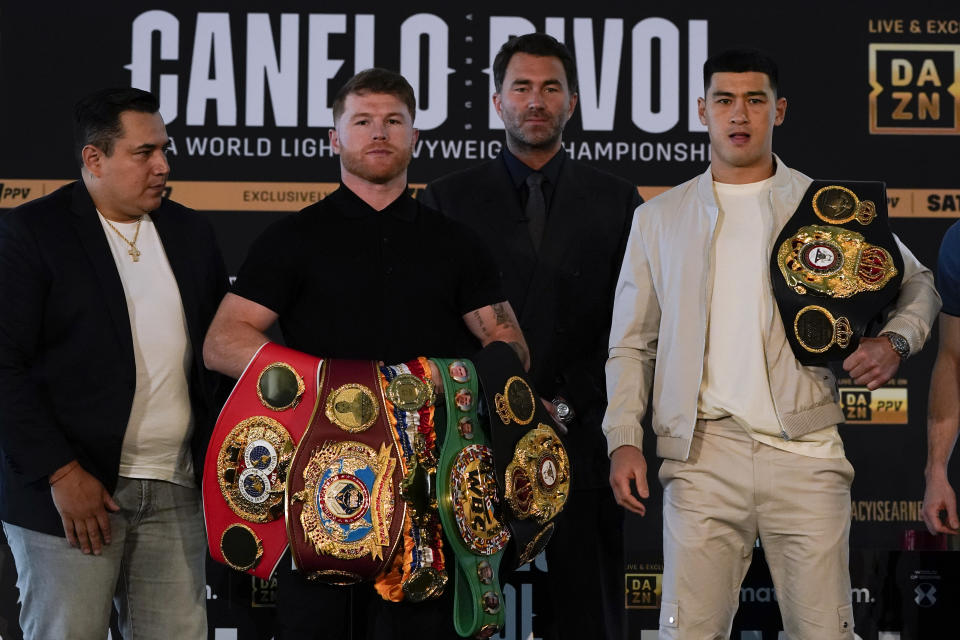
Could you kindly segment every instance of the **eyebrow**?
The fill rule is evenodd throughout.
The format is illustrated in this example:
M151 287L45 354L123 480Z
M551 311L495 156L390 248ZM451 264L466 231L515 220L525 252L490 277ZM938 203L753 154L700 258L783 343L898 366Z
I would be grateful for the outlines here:
M733 92L716 90L710 93L713 96L731 97L735 97L737 95ZM761 90L752 90L744 92L742 95L751 96L767 96L766 92Z
M143 143L135 147L134 151L151 150L159 147L164 148L169 147L172 142L168 139L161 144L149 143Z
M528 85L533 84L533 80L522 78L513 81L511 86L522 85ZM561 85L561 81L556 78L551 78L543 81L542 85Z
M352 114L351 119L355 119L359 117L368 118L373 118L375 114L364 112ZM401 111L386 113L383 117L403 117L404 113Z

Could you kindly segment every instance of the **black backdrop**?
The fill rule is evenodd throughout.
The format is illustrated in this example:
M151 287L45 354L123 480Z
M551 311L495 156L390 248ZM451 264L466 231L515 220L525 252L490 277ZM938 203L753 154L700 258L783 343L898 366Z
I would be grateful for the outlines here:
M158 92L175 147L170 196L205 214L215 226L231 273L237 269L251 240L272 220L321 197L336 185L338 165L327 143L330 98L354 71L376 64L403 72L419 92L421 139L409 176L414 187L496 154L503 136L489 103L491 55L509 35L539 29L561 38L574 50L581 75L580 105L564 136L570 154L634 181L647 198L704 170L709 159L709 141L693 110L702 85L700 67L707 52L741 44L765 49L781 63L781 91L790 101L785 124L775 134L775 149L787 164L817 178L885 179L894 229L923 262L933 267L941 236L960 208L960 182L954 158L960 131L960 13L955 2L893 3L718 4L699 0L668 8L655 3L490 2L474 9L421 0L411 6L376 2L359 9L352 2L168 2L159 6L136 1L90 3L71 11L55 11L36 2L0 7L0 141L0 210L48 192L78 174L70 149L70 105L83 94L102 85L132 85ZM889 386L871 393L840 379L849 422L840 430L858 475L853 486L852 566L857 635L870 640L955 637L947 613L960 605L958 553L916 551L925 445L926 399L933 346L909 360ZM207 574L211 637L220 640L271 638L273 586L213 565ZM661 566L659 494L645 519L629 518L624 601L633 638L651 638L656 625ZM781 625L760 550L742 591L735 637L773 639ZM504 639L538 636L547 568L542 558L515 584L507 585L508 615ZM13 564L7 554L0 559L0 636L17 637Z

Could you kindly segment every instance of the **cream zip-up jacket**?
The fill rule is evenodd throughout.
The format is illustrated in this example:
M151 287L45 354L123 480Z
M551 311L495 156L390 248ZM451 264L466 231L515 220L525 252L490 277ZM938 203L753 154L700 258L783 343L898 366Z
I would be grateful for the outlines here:
M711 251L718 213L710 167L704 173L640 206L636 211L617 286L606 368L608 407L602 424L610 453L622 445L632 445L642 450L642 418L646 412L652 384L652 425L657 437L657 456L678 460L687 459L697 414L714 272ZM764 343L768 378L783 438L788 440L843 422L835 378L827 367L802 366L791 352L778 311L772 312ZM941 304L930 273L897 238L905 266L900 294L888 311L883 331L892 331L905 336L914 354L924 345ZM812 180L798 171L791 170L775 155L776 171L767 202L778 231L791 218Z

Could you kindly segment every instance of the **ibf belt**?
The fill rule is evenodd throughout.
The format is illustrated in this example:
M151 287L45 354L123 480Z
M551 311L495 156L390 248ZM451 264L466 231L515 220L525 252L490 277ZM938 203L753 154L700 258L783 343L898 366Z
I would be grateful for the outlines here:
M260 348L242 374L219 416L205 458L202 491L206 529L211 556L217 561L266 580L271 575L288 544L284 520L284 497L295 449L311 420L315 407L322 365L321 359L268 342Z
M385 402L386 416L401 453L400 464L403 477L399 492L407 507L403 528L403 547L388 570L377 576L375 588L384 599L392 601L409 600L415 602L437 597L443 593L448 577L443 550L443 533L437 509L436 477L438 452L434 424L434 391L427 358L418 358L407 363L380 367L380 384Z
M447 360L435 359L441 372L446 402L446 419L445 436L437 474L437 494L441 520L457 562L454 580L454 622L457 633L465 637L490 638L504 625L503 597L499 579L499 568L504 549L510 538L509 531L501 522L493 453L487 442L487 437L478 419L477 408L479 402L477 373L469 360Z
M773 288L787 337L795 356L803 365L816 365L843 359L855 350L861 337L872 333L883 309L895 299L902 281L903 260L888 222L885 188L882 182L813 181L798 208L781 232L774 246L770 267Z
M551 426L553 420L534 390L513 349L504 342L494 342L478 353L474 358L490 416L490 427L497 482L506 504L505 518L514 543L507 551L511 564L517 566L530 562L547 544L555 526L553 519L562 509L570 492L570 463L565 447Z
M373 578L391 561L400 538L405 504L397 497L401 476L397 449L385 416L375 362L329 359L325 363L316 413L293 458L286 494L287 531L295 565L309 577L328 583L347 584Z

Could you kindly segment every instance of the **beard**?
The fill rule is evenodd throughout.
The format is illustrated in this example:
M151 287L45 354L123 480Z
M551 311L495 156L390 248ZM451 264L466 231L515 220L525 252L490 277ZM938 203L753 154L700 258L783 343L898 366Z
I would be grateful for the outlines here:
M385 158L367 156L366 152L370 150L369 146L357 151L348 150L342 147L340 151L341 161L343 169L353 175L373 184L386 184L405 172L412 159L412 145L403 149L392 145L378 145L374 148L389 148L394 152Z
M551 116L548 112L542 111L531 114L525 111L520 114L508 114L504 112L504 126L507 135L516 148L534 150L549 149L555 146L561 138L566 121L564 112L556 116ZM545 118L546 122L536 127L530 127L524 128L524 123L529 115L535 115L540 118Z

